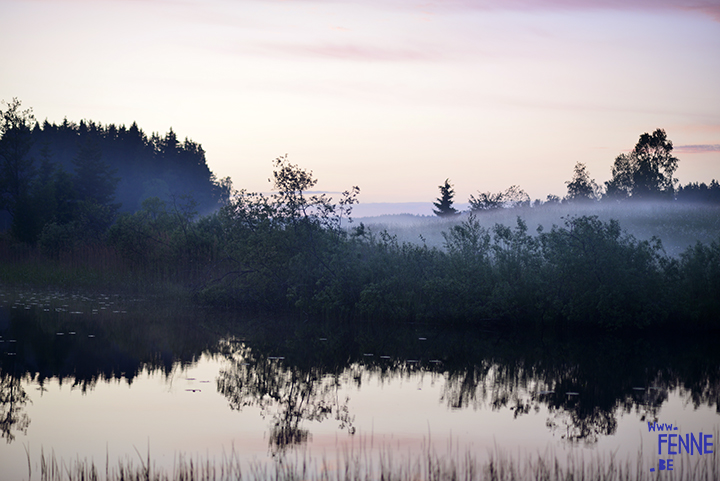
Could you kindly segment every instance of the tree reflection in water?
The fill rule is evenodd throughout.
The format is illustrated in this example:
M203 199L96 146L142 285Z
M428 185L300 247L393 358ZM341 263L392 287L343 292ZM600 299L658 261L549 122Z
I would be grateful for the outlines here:
M442 399L450 409L472 408L477 409L512 409L515 418L531 412L539 412L544 405L548 411L546 427L566 441L590 444L597 442L601 437L615 434L618 424L617 415L635 411L641 421L657 422L660 407L668 400L668 390L679 388L682 393L680 378L690 388L682 396L691 398L696 408L702 404L715 404L719 407L720 377L717 361L713 363L710 356L704 358L710 362L699 369L695 366L678 364L678 360L697 362L703 359L703 354L697 351L698 358L683 359L673 355L671 350L657 349L653 351L633 346L634 342L620 339L607 339L587 344L559 343L555 341L539 348L516 343L511 349L495 346L474 366L446 370Z
M717 335L650 335L646 332L623 335L574 334L565 336L538 336L531 332L505 334L466 326L392 325L381 323L294 322L290 320L238 319L235 314L160 305L153 312L139 302L134 314L71 315L67 310L42 309L43 302L30 297L16 309L0 311L0 357L0 417L2 436L8 443L29 429L27 385L56 379L88 393L101 383L124 379L129 386L139 373L160 371L170 379L173 372L200 359L204 355L221 355L227 362L217 377L217 388L235 411L253 405L270 421L269 444L273 453L311 439L311 422L332 422L351 433L356 429L347 398L339 396L349 385L360 391L369 380L387 385L398 380L417 380L427 376L441 386L440 401L449 409L512 410L515 418L545 410L548 430L569 442L593 443L616 432L620 415L633 412L641 421L655 422L670 393L676 393L689 407L712 406L720 413L720 353Z
M227 398L231 409L238 410L248 406L256 406L260 408L263 418L270 416L271 424L269 439L270 450L274 454L283 451L286 447L306 443L310 437L309 430L302 426L304 420L322 422L331 418L338 422L340 429L345 429L352 434L355 430L348 406L349 398L340 399L338 393L341 386L341 379L337 376L325 373L321 367L313 367L304 369L291 365L286 365L283 358L270 357L254 351L243 343L230 340L221 342L221 351L229 362L228 366L219 372L217 380L217 390Z
M11 443L15 438L14 430L26 434L30 421L29 416L23 411L29 400L28 396L22 385L21 379L4 372L0 368L0 429L2 438L6 439L6 443Z
M545 409L547 413L546 426L552 433L569 442L596 443L600 438L617 433L619 415L634 412L641 421L657 421L661 406L668 401L668 392L676 389L693 404L719 404L720 382L717 353L710 355L713 343L700 345L694 338L655 340L653 351L632 339L614 338L548 340L540 346L532 339L501 340L462 333L461 337L436 335L433 342L418 343L416 334L401 330L391 330L371 335L338 336L336 341L308 347L321 333L294 332L288 337L259 335L255 341L224 342L222 349L229 362L218 378L218 388L234 409L258 405L263 415L271 417L270 444L275 453L286 446L308 442L310 435L303 422L333 419L350 432L354 430L347 399L338 400L338 392L344 386L352 385L359 388L373 378L382 384L429 375L433 381L442 383L440 399L449 409L512 410L515 418ZM682 348L687 344L693 346L693 357L677 356L662 343ZM392 352L394 356L372 356L366 352ZM273 357L275 352L284 352L288 359ZM427 350L418 355L418 345Z

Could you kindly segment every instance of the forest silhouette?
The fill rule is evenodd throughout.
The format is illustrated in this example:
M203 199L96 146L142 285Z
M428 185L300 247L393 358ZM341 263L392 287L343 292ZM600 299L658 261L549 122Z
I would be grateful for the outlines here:
M360 188L349 188L337 203L325 194L308 194L317 181L312 173L282 157L274 160L273 195L233 190L229 178L218 181L207 166L202 146L189 140L179 142L172 129L164 136L146 136L135 123L129 128L85 122L40 125L15 98L2 113L0 200L13 221L0 240L1 280L41 285L92 286L189 296L198 303L343 320L365 320L476 323L498 327L536 326L616 329L662 327L711 330L720 327L720 240L689 247L678 256L667 256L659 239L639 240L627 234L616 220L603 221L593 214L566 218L564 224L532 233L520 216L513 227L500 224L487 228L477 222L483 211L531 206L529 197L516 185L499 194L483 193L470 197L471 214L458 217L443 234L443 248L400 242L386 231L375 232L363 224L349 229L348 222ZM628 202L653 199L671 203L687 201L717 202L719 183L678 185L673 177L678 161L663 129L650 134L643 134L633 152L617 156L603 193L581 163L577 164L565 198L531 203L537 208L556 203ZM435 205L438 215L455 214L449 178L440 188L442 196Z
M548 195L544 202L538 199L531 203L534 208L544 204L571 203L586 203L596 201L614 202L627 201L669 201L720 204L720 183L714 179L708 184L695 182L681 186L673 176L680 160L673 155L673 145L663 129L657 129L651 134L642 134L633 150L629 153L617 156L612 166L612 178L605 183L604 190L591 177L586 165L578 161L573 169L573 178L567 182L567 195L562 199L555 195ZM477 197L471 194L469 201L471 212L484 211L511 207L530 206L531 202L529 195L516 184L501 192L478 192ZM439 217L451 217L458 212L454 207L454 192L448 178L444 184L439 186L440 196L434 204L436 208L432 211Z

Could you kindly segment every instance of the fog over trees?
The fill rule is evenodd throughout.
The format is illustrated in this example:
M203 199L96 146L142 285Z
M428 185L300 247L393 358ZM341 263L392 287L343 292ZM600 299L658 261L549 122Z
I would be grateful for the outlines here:
M612 178L605 183L605 189L601 188L591 177L586 165L580 161L575 164L571 180L564 182L567 186L567 195L562 199L554 195L548 195L545 201L538 199L531 203L528 194L516 184L503 191L494 193L487 191L478 193L469 197L470 212L492 211L496 209L529 206L538 207L544 204L571 203L583 203L602 201L647 201L674 200L686 202L720 203L720 185L714 178L709 184L694 182L681 187L673 176L678 167L679 159L672 154L673 146L664 129L657 129L651 134L645 133L641 135L635 147L630 153L618 155L611 167ZM441 185L441 197L437 202L452 202L452 197L447 197ZM441 217L446 215L436 202L436 209L432 212Z
M671 141L667 139L666 131L658 128L653 134L643 133L632 152L628 154L621 154L616 158L612 168L612 179L606 183L608 197L621 198L648 199L673 198L677 181L673 176L678 164L678 159L672 155L673 146Z
M191 200L197 212L208 213L216 210L229 199L231 186L229 178L218 180L209 168L201 145L186 138L181 142L171 128L163 137L156 133L148 136L134 123L130 126L104 125L90 121L71 122L66 119L60 124L36 121L31 109L23 110L19 99L14 99L2 109L0 121L0 208L11 215L11 231L18 240L33 244L44 234L55 236L100 236L116 220L118 213L138 211L146 199L155 197L166 203L176 203L182 198Z
M388 230L367 224L349 225L348 220L361 189L353 185L338 200L310 191L318 183L312 172L290 162L287 155L274 160L272 195L233 190L229 179L217 180L207 165L201 145L189 140L179 141L175 133L145 135L135 123L130 128L86 122L40 123L15 98L0 114L0 199L3 209L12 216L11 229L0 234L0 278L5 282L26 282L42 285L89 285L116 289L180 293L203 304L354 320L488 323L497 327L532 323L543 326L630 329L658 327L720 330L720 247L718 206L684 208L683 199L710 202L720 189L717 182L679 187L673 176L678 164L664 130L642 135L632 153L617 156L606 191L602 193L582 162L574 166L566 198L533 203L518 185L497 193L481 192L470 197L471 213L458 217L450 178L441 185L435 213L445 218L429 218L441 242L406 242ZM650 201L683 209L650 211L648 223L676 231L680 221L693 230L715 233L712 238L683 245L670 255L659 237L632 235L616 217L600 218L603 210L636 212ZM550 212L563 209L559 222L530 224L528 213Z

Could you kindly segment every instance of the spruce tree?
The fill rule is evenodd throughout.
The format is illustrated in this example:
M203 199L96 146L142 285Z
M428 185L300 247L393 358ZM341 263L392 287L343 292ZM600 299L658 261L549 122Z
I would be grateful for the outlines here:
M452 205L453 203L454 191L451 184L449 183L449 179L446 179L443 185L439 186L441 196L433 204L436 208L432 210L437 216L444 217L448 217L458 215L459 213Z

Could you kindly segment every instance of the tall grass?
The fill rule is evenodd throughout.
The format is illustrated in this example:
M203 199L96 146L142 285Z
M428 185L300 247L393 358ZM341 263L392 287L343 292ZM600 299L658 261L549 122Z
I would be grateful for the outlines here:
M187 286L193 282L193 275L177 263L155 263L143 266L134 265L122 256L114 246L105 244L90 244L79 246L70 251L64 252L54 256L49 256L38 247L15 244L0 238L0 281L10 284L36 286L61 286L65 288L98 289L110 289L123 291L129 293L162 293L168 295L187 296Z
M235 480L276 481L310 480L337 481L395 480L400 481L433 480L498 481L533 480L614 481L676 480L681 481L714 481L720 478L720 458L717 453L698 456L675 456L673 471L650 470L641 448L634 458L629 455L621 460L615 452L605 456L597 454L589 458L574 449L564 459L549 449L544 453L512 455L496 447L483 462L476 453L469 450L462 451L455 449L442 456L429 447L419 454L401 456L389 449L374 450L366 444L337 451L335 459L312 457L306 453L281 455L265 463L256 460L245 464L234 450L217 462L207 458L176 455L171 470L154 467L149 452L146 457L139 454L139 464L128 458L111 467L107 458L104 468L98 467L94 462L78 458L70 461L58 460L53 453L48 457L41 453L39 478L34 478L28 453L29 478L44 481L227 481Z

